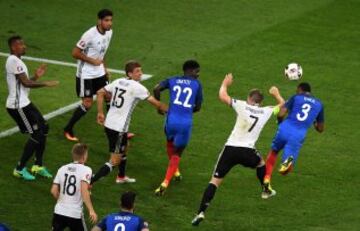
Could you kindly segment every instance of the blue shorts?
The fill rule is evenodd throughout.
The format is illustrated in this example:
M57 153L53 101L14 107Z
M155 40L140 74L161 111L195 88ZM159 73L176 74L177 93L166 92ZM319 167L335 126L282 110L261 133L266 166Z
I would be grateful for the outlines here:
M166 124L165 127L165 133L168 141L173 141L174 146L177 148L182 148L186 147L189 142L191 134L192 126L191 124Z
M292 155L294 159L293 163L295 164L296 161L305 138L305 136L303 133L299 133L298 131L286 128L282 128L280 127L277 131L277 132L272 142L272 147L271 145L272 150L278 152L282 150L283 150L282 161L283 162L288 158Z

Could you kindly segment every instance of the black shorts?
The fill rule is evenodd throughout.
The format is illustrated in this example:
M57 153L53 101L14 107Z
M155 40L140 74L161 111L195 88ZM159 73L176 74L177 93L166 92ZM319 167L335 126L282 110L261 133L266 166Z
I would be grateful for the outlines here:
M45 120L39 110L31 103L30 104L22 108L14 109L7 108L7 111L9 114L15 121L19 128L22 133L30 133L30 134L34 133L34 131L40 130L47 126Z
M65 216L54 213L53 215L52 226L52 231L62 231L69 227L70 231L82 231L87 230L85 222L83 218L79 218L79 219Z
M105 127L105 132L107 136L109 145L109 152L114 153L122 154L125 152L128 142L127 133L125 132L121 132L115 131Z
M82 98L87 97L91 97L94 95L96 95L96 92L108 84L108 80L106 76L106 75L93 79L84 79L77 77L76 78L76 88L77 96Z
M226 146L225 146L221 153L219 155L218 161L217 161L213 175L214 177L219 178L224 178L225 176L232 168L233 167L238 164L242 165L246 167L254 168L258 166L262 158L261 157L259 152L255 149L242 147Z

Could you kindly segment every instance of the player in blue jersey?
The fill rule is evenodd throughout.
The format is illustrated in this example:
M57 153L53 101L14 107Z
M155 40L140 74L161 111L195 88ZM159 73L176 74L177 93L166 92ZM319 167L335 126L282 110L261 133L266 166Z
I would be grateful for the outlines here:
M181 180L181 175L179 169L179 164L181 156L190 139L192 127L192 121L193 113L199 111L201 107L203 97L202 92L202 87L199 79L200 66L198 62L194 60L188 60L183 65L183 69L184 75L171 77L163 81L154 88L154 95L156 99L160 100L161 91L168 89L169 91L169 107L166 120L165 130L167 141L167 153L169 158L169 162L165 178L159 187L155 190L155 194L159 196L163 195L174 175L176 180Z
M140 217L134 214L134 205L136 194L130 191L122 194L121 199L121 210L120 212L107 215L100 223L93 227L92 231L126 231L149 231L148 223L146 222Z
M313 125L316 130L320 133L324 131L324 109L320 100L314 97L311 93L311 86L307 83L300 83L297 88L297 93L289 99L281 109L278 115L280 124L273 140L271 150L268 155L266 163L266 174L264 178L264 183L270 185L270 181L274 165L275 165L277 156L280 151L283 150L282 163L279 172L284 175L285 175L291 171L297 159L301 147L305 139L308 129ZM288 114L284 121L282 121L286 114Z

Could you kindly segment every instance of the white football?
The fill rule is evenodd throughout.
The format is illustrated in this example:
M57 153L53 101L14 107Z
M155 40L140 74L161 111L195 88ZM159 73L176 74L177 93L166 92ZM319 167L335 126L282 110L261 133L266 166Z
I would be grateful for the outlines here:
M302 68L299 64L295 63L291 63L287 65L284 72L287 79L292 80L299 80L302 76L303 72Z

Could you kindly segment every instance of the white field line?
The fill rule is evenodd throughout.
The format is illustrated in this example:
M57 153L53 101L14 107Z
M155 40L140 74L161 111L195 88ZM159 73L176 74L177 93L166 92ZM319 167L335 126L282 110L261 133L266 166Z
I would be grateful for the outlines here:
M74 109L79 105L80 105L81 101L77 101L79 102L76 102L60 108L45 115L44 116L45 119L48 120L57 116L61 115L70 111ZM51 64L66 66L77 67L77 65L73 63L59 61L55 60L51 60L42 58L37 58L25 56L23 56L22 59L27 60ZM0 138L3 138L19 132L19 128L17 126L10 129L0 132ZM108 69L110 72L114 73L125 74L124 70ZM142 79L142 81L149 79L153 76L148 74L143 74ZM0 56L6 57L10 55L7 53L0 52Z
M47 59L43 58L39 58L26 56L22 56L22 59L25 60L33 61L38 62L50 64L60 65L62 66L77 67L77 64L75 63L66 62L54 60ZM112 73L125 74L125 71L121 70L108 68L108 71ZM147 74L143 74L142 76L142 80L146 80L152 77L152 75ZM0 52L0 56L7 57L11 54L8 53Z

